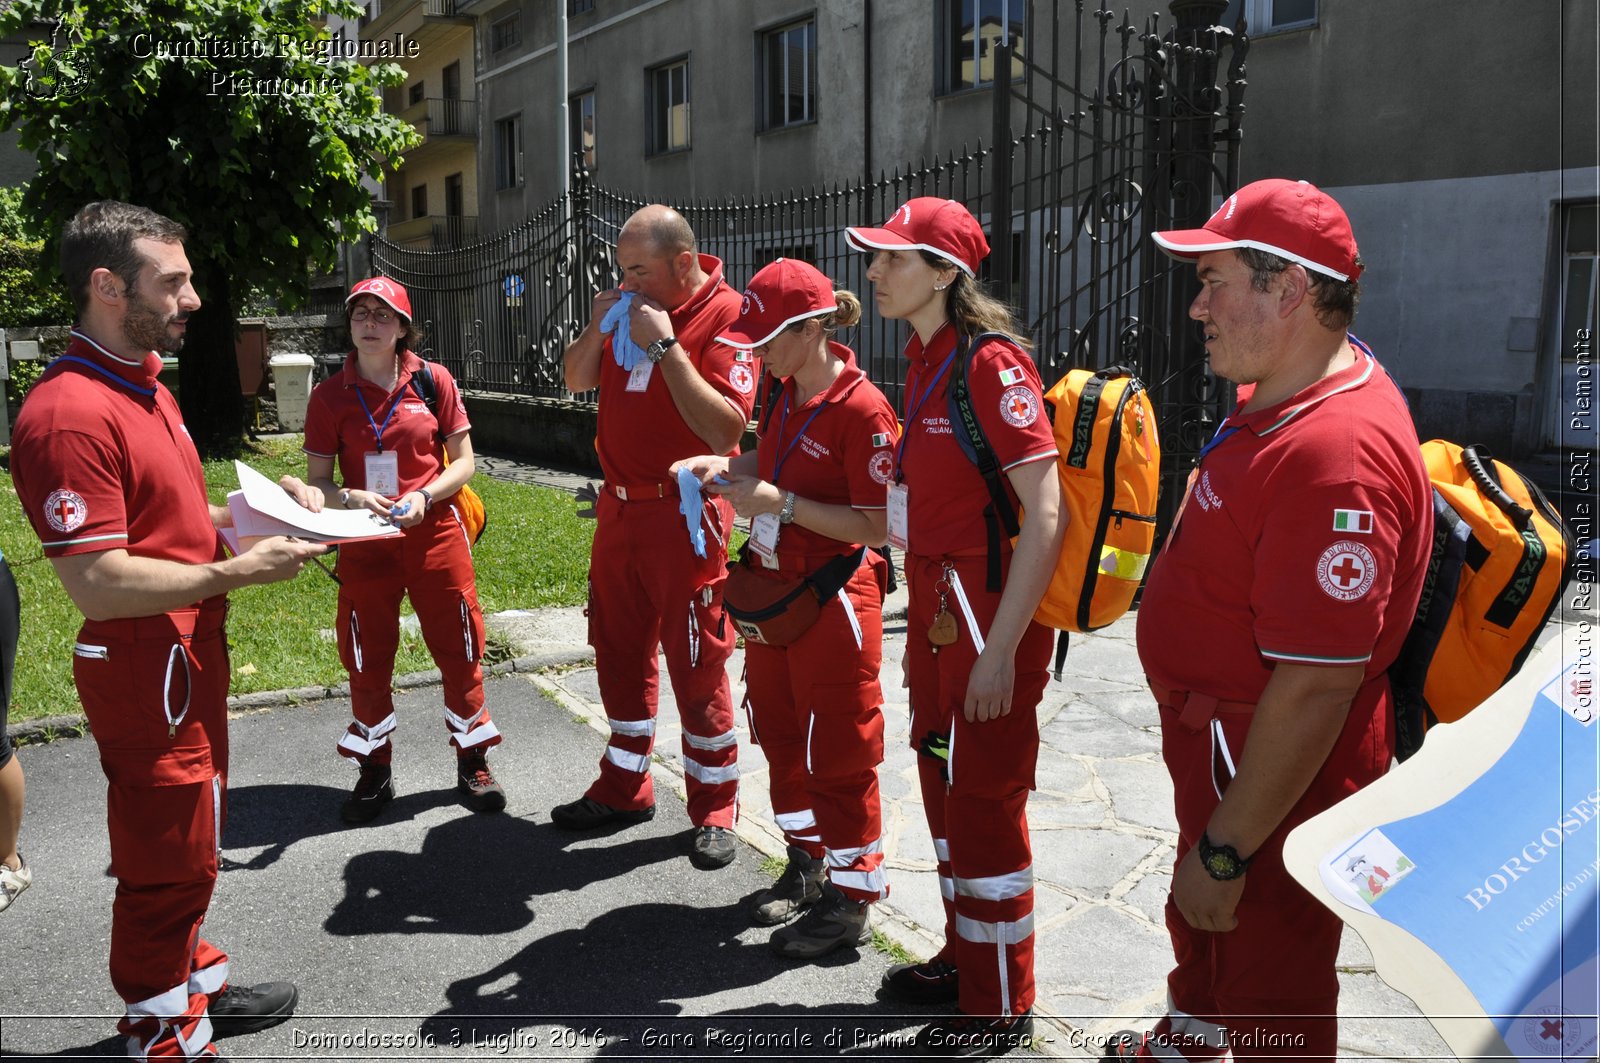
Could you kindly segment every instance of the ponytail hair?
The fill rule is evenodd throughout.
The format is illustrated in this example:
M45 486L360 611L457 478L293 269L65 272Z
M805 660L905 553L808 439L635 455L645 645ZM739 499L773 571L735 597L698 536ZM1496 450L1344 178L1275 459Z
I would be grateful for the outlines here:
M1033 345L1021 323L1017 320L1010 307L988 293L980 283L944 257L923 251L923 258L933 267L940 270L955 269L955 277L946 290L946 314L960 336L970 339L979 334L989 332L1001 333L1026 350L1031 350Z
M821 322L824 331L830 338L841 328L847 328L855 325L860 321L862 309L859 299L855 294L847 290L838 290L833 293L837 309L822 317Z

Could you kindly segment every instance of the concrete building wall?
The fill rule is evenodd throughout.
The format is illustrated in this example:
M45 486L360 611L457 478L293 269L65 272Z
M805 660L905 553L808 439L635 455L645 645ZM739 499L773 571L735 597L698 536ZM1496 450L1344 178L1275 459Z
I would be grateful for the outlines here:
M1595 153L1596 7L1592 0L1530 0L1524 4L1482 0L1408 0L1404 3L1322 1L1317 27L1253 39L1248 60L1243 177L1295 176L1326 187L1558 170Z
M1324 2L1317 27L1254 39L1249 53L1242 180L1279 176L1308 179L1331 192L1348 209L1367 265L1356 332L1371 343L1412 394L1420 428L1426 435L1477 432L1511 453L1549 444L1561 371L1551 345L1557 271L1552 249L1565 205L1596 198L1596 8L1592 0L1539 0L1517 5L1487 0L1409 0L1404 4Z
M666 199L781 193L810 185L852 182L993 140L993 103L989 89L942 95L938 83L936 5L926 0L631 0L568 19L569 85L572 92L595 91L597 138L596 181L649 198ZM495 118L523 114L526 182L520 188L496 190L492 173L484 179L485 226L510 227L555 197L559 186L556 27L553 5L520 0L498 6L476 5L485 134L481 158L492 157L491 127ZM771 132L759 130L759 39L768 31L813 16L817 24L816 121ZM691 147L686 151L647 156L647 70L685 56L691 67ZM493 24L519 11L522 42L501 52L490 50ZM1071 62L1078 40L1070 16L1060 28L1059 55ZM1097 64L1099 22L1087 18L1091 68ZM1130 7L1135 25L1151 10L1165 10L1159 2L1139 0ZM1049 34L1041 25L1039 51L1049 53ZM1019 103L1012 112L1019 126L1025 113Z

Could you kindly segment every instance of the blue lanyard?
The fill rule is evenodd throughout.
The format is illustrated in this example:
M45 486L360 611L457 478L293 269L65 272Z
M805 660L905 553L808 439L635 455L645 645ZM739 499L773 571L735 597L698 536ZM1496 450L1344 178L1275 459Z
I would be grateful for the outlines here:
M1195 467L1198 468L1208 453L1214 449L1229 437L1240 429L1238 425L1221 424L1213 437L1202 449L1195 461Z
M92 361L76 355L65 354L58 357L51 365L64 361L70 361L86 366L99 373L128 390L147 397L155 396L155 388L147 389L131 383L110 369Z
M782 451L776 461L772 479L774 486L776 486L783 467L788 457L817 416L827 407L828 403L824 399L800 428L796 435ZM780 415L779 442L783 439L787 416L792 400L792 393L785 395L786 401Z
M895 462L895 482L901 482L902 478L901 468L903 452L911 435L916 416L923 404L951 366L958 351L952 350L914 403L910 405L905 421L905 429L896 449Z
M399 405L402 390L397 387L393 402L385 419L382 426L378 425L362 393L361 394L359 381L356 386L357 397L360 402L372 428L375 436L378 453L383 453L382 433L386 429Z

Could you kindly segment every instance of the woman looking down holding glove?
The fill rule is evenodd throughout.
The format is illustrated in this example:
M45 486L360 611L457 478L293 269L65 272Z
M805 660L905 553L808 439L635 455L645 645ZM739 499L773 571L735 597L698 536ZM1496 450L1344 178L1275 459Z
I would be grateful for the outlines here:
M769 376L756 451L731 458L709 455L679 461L710 492L724 496L753 527L743 560L731 566L724 603L745 640L751 733L769 760L772 809L788 845L789 865L774 887L756 894L750 915L759 926L786 923L770 938L774 952L805 961L870 941L870 904L888 895L882 855L877 767L884 751L879 674L882 655L882 602L888 563L871 549L885 539L885 497L897 428L892 406L856 365L854 353L831 336L860 320L860 302L807 263L780 258L757 273L746 290L741 315L717 340L760 356Z
M282 486L311 510L327 505L371 511L404 530L403 536L346 543L339 549L337 638L341 659L349 673L353 720L338 744L338 752L359 765L359 780L340 812L347 823L369 823L393 797L391 733L396 725L391 684L398 643L400 601L408 593L431 654L442 674L446 730L457 755L457 788L474 811L497 811L505 807L505 794L486 766L485 751L502 740L485 707L480 659L484 635L468 534L453 497L474 473L474 461L466 412L453 378L442 365L425 363L411 348L418 340L407 291L392 280L378 276L355 284L345 304L354 349L342 369L315 388L310 396L305 434L308 482L285 476ZM437 406L431 410L413 379L430 372ZM332 480L336 459L345 486Z

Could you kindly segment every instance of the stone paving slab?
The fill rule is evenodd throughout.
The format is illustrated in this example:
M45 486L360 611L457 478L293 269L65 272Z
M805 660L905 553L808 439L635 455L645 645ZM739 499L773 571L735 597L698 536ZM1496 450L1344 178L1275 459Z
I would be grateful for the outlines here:
M1029 815L1035 849L1038 1009L1060 1029L1045 1054L1097 1061L1102 1037L1118 1029L1145 1027L1164 1011L1164 983L1172 959L1163 916L1176 838L1171 785L1161 761L1158 710L1144 683L1135 645L1134 613L1098 633L1072 636L1062 678L1049 684L1040 708L1041 754ZM909 704L898 682L905 645L903 583L885 604L884 695L886 757L880 771L886 862L893 894L881 907L880 929L915 955L930 955L939 947L944 912L916 779L915 752L908 746ZM1347 934L1341 958L1341 1058L1422 1060L1452 1058L1432 1027L1406 998L1382 983L1357 935ZM766 854L782 859L784 842L770 815L765 761L740 712L741 838ZM501 628L523 653L547 652L546 639L571 653L587 639L580 610L548 610L526 624ZM599 731L608 732L592 664L534 678L550 696ZM669 682L663 680L655 757L681 781L680 727ZM512 478L573 490L589 478L574 474L510 469ZM743 651L736 651L728 666L736 706L742 701Z

